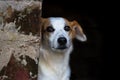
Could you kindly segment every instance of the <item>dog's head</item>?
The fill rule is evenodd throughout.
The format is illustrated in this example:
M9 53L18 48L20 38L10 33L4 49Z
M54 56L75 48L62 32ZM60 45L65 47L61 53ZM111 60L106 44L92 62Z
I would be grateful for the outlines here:
M64 51L69 49L72 45L72 41L75 37L76 38L81 41L86 41L86 36L83 32L82 28L81 27L77 22L78 21L68 21L67 19L60 17L49 17L51 18L46 18L42 19L42 24L41 29L42 27L41 31L42 35L41 34L42 38L42 43L43 43L42 45L49 49L53 50L54 51Z

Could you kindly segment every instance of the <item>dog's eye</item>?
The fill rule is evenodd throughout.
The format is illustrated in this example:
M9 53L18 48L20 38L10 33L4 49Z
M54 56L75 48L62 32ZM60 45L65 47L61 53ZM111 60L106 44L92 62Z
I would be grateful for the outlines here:
M65 26L64 29L66 31L70 31L70 29L71 31L70 26Z
M55 29L51 26L48 26L46 30L48 32L53 32L54 30Z

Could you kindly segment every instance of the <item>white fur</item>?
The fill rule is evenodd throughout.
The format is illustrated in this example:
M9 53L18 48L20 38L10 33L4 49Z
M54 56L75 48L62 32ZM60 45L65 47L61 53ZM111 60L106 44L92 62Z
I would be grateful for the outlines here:
M69 80L70 77L70 67L69 67L69 54L72 51L72 45L69 50L64 54L64 56L62 55L60 56L59 54L58 55L55 55L55 54L53 55L53 52L50 52L50 51L49 52L44 49L42 47L40 48L41 54L44 54L44 56L43 55L41 55L40 60L39 60L39 72L38 72L38 80ZM49 62L44 62L48 60L45 60L45 59L48 59L49 56ZM44 53L49 53L49 54L44 54ZM60 54L63 54L63 53L60 53ZM56 56L59 56L59 57L56 57ZM52 55L52 57L50 57ZM42 60L45 60L45 61ZM56 54L57 54L57 53ZM43 59L44 58L44 59Z
M53 32L50 38L51 43L51 47L54 49L58 47L59 43L58 45L57 39L60 37L65 37L67 39L67 43L66 46L69 47L70 47L71 43L70 42L71 40L68 34L69 33L64 30L65 23L65 20L62 18L49 18L51 24L55 30L54 33Z
M49 36L48 40L44 39L44 42L47 41L49 42L47 44L41 43L40 50L39 66L38 67L38 80L70 80L70 73L71 73L69 65L69 60L70 54L73 49L72 39L69 35L69 31L65 31L64 28L66 24L66 20L63 18L59 17L55 18L51 17L51 18L46 19L49 20L50 24L48 25L50 25L55 29L54 32L50 32L50 36ZM67 41L66 46L67 48L63 50L58 49L59 44L57 40L58 40L59 37L62 37L66 38ZM82 37L77 36L77 37L82 38ZM85 37L84 35L83 33L83 37ZM43 26L41 27L46 27L44 26ZM72 31L71 32L72 34Z

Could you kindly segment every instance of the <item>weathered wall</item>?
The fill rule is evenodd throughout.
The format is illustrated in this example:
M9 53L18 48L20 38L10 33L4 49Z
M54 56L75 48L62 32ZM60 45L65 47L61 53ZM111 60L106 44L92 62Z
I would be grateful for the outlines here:
M37 66L39 54L40 38L39 32L40 30L40 19L42 6L42 2L40 0L36 1L32 0L14 0L8 1L10 0L6 0L4 1L0 1L0 80L36 80L37 76Z

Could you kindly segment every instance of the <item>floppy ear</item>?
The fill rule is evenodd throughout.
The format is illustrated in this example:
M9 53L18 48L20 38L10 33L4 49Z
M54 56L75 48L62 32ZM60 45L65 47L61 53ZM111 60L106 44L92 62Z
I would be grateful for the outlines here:
M73 21L71 22L72 24L73 29L75 32L75 38L76 38L81 41L86 41L87 39L86 35L85 35L81 26L80 27L80 23L79 25L77 21Z
M47 18L39 18L42 19L39 21L41 21L40 26L40 30L41 42L43 39L44 27L45 23L47 20Z

